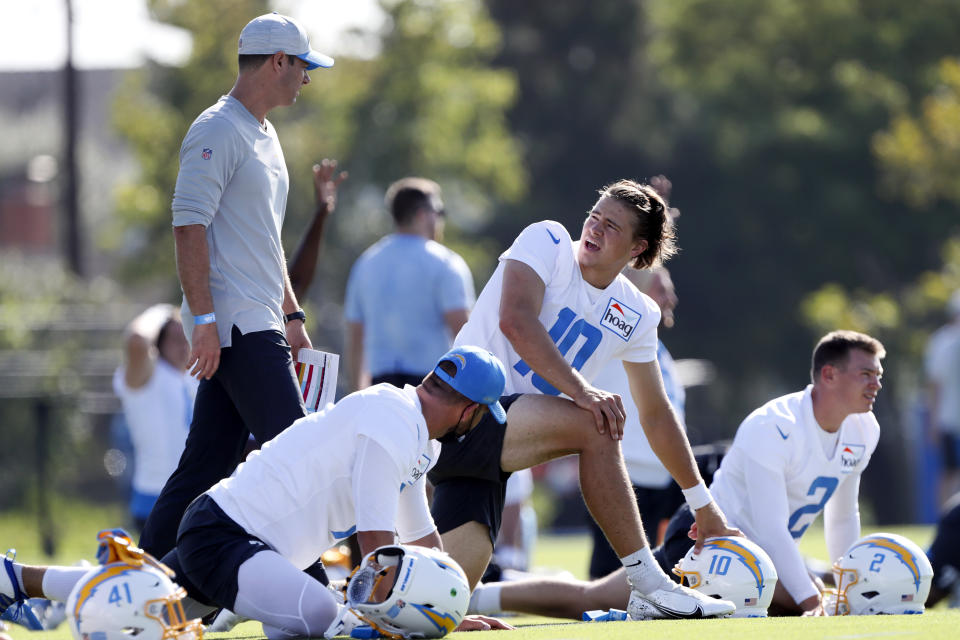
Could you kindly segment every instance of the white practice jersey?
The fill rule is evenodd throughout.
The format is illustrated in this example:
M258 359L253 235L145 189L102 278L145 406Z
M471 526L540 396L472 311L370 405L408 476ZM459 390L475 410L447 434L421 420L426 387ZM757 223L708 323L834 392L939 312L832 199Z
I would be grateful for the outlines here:
M380 384L352 394L324 410L299 419L243 462L230 478L224 479L207 492L230 518L300 568L309 567L329 547L359 530L399 531L401 540L413 541L435 530L426 505L424 482L419 479L435 464L439 454L439 443L430 439L415 388L408 385L402 390L387 384Z
M592 381L609 361L652 362L657 354L657 328L661 315L658 305L620 274L606 289L594 288L583 279L576 257L576 245L563 225L554 221L542 221L529 226L521 232L511 247L500 256L500 263L481 293L468 321L458 334L454 345L478 345L489 349L504 363L507 373L505 393L539 393L559 396L559 391L533 371L518 355L499 328L499 317L505 260L516 260L530 266L546 285L539 318L566 361L588 381Z
M774 399L751 413L739 426L734 441L713 480L711 492L732 526L738 527L771 555L785 588L799 601L814 592L795 544L825 508L828 545L844 549L843 543L831 545L831 527L844 528L843 538L852 537L847 544L859 537L859 515L856 496L860 477L877 445L881 428L872 412L849 415L841 425L832 457L825 454L821 438L824 433L813 415L811 385L804 390ZM837 510L838 500L844 504Z
M115 372L113 380L114 391L121 400L133 448L134 459L132 485L135 490L143 494L157 496L178 465L190 427L198 382L184 370L178 370L161 358L157 358L153 373L144 386L134 389L127 386L125 379L125 367L121 366Z

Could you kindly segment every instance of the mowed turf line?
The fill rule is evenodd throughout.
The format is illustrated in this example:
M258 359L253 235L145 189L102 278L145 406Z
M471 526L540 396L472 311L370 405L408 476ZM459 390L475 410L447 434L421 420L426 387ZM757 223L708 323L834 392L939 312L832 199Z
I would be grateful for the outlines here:
M940 607L921 616L867 616L814 619L789 618L771 619L582 623L531 616L511 616L503 619L519 628L514 631L484 632L479 638L523 640L611 640L644 638L672 640L685 640L701 637L711 640L737 639L788 640L886 638L911 637L960 639L960 611ZM590 539L586 535L542 536L535 551L536 566L566 569L579 578L585 575L590 547ZM63 562L66 554L81 548L80 554L68 555L71 562L82 557L93 560L95 531L115 523L90 523L73 507L64 505L59 522L63 538L57 560ZM0 546L21 546L20 560L42 564L29 518L8 518L9 514L0 519ZM922 547L928 546L933 534L932 526L880 527L865 527L864 534L881 530L905 535ZM16 640L72 640L68 626L64 624L56 630L48 632L31 632L13 625L8 632ZM218 640L263 639L260 623L246 622L228 633L207 634L208 638ZM826 558L822 530L812 527L800 544L804 553L820 558ZM111 519L113 512L103 510L96 513L97 518ZM476 638L462 633L452 635L458 638Z
M896 638L953 639L960 637L960 610L939 608L918 616L847 616L831 618L788 618L626 622L580 623L528 617L506 619L518 628L512 631L487 631L478 637L492 640L635 640L639 638L662 640L689 640L694 637L712 640L808 640L821 639L848 640ZM229 633L206 635L210 639L239 640L243 638L263 639L259 624L248 622L239 626ZM447 637L462 640L477 637L475 633L455 633Z

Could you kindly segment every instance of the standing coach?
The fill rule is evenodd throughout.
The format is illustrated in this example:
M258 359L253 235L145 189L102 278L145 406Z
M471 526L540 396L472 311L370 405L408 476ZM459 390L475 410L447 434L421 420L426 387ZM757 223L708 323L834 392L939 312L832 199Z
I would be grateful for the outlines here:
M302 87L310 82L308 70L334 65L332 59L311 49L305 29L293 19L274 13L255 18L242 30L238 44L239 74L231 91L194 120L181 146L179 171L172 206L177 269L184 295L183 312L184 327L191 340L190 373L201 378L186 446L176 470L168 480L146 522L139 545L159 558L175 546L177 529L187 505L216 482L230 475L241 459L249 434L264 444L306 413L290 356L312 346L304 327L305 318L290 284L280 237L290 182L277 132L265 116L274 108L293 105Z

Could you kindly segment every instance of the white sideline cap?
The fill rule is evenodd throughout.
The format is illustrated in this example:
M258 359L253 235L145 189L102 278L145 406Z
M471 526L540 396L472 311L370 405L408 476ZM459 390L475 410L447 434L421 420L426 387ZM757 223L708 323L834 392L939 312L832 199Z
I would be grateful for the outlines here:
M298 57L308 63L307 69L311 70L319 67L328 68L334 66L334 59L326 55L311 49L308 36L302 25L292 18L274 12L269 14L262 15L250 21L241 32L238 44L239 55L258 54L272 54L280 52Z

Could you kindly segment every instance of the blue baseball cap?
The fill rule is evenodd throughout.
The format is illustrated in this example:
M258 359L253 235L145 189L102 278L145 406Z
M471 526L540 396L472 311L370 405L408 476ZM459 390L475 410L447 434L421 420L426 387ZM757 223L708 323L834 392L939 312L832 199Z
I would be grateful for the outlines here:
M495 355L486 350L471 346L463 345L452 349L442 356L434 370L435 374L457 391L471 400L488 406L491 414L501 424L506 423L506 414L499 400L505 389L506 375L503 364ZM438 365L446 360L455 365L457 370L454 375L447 374Z

